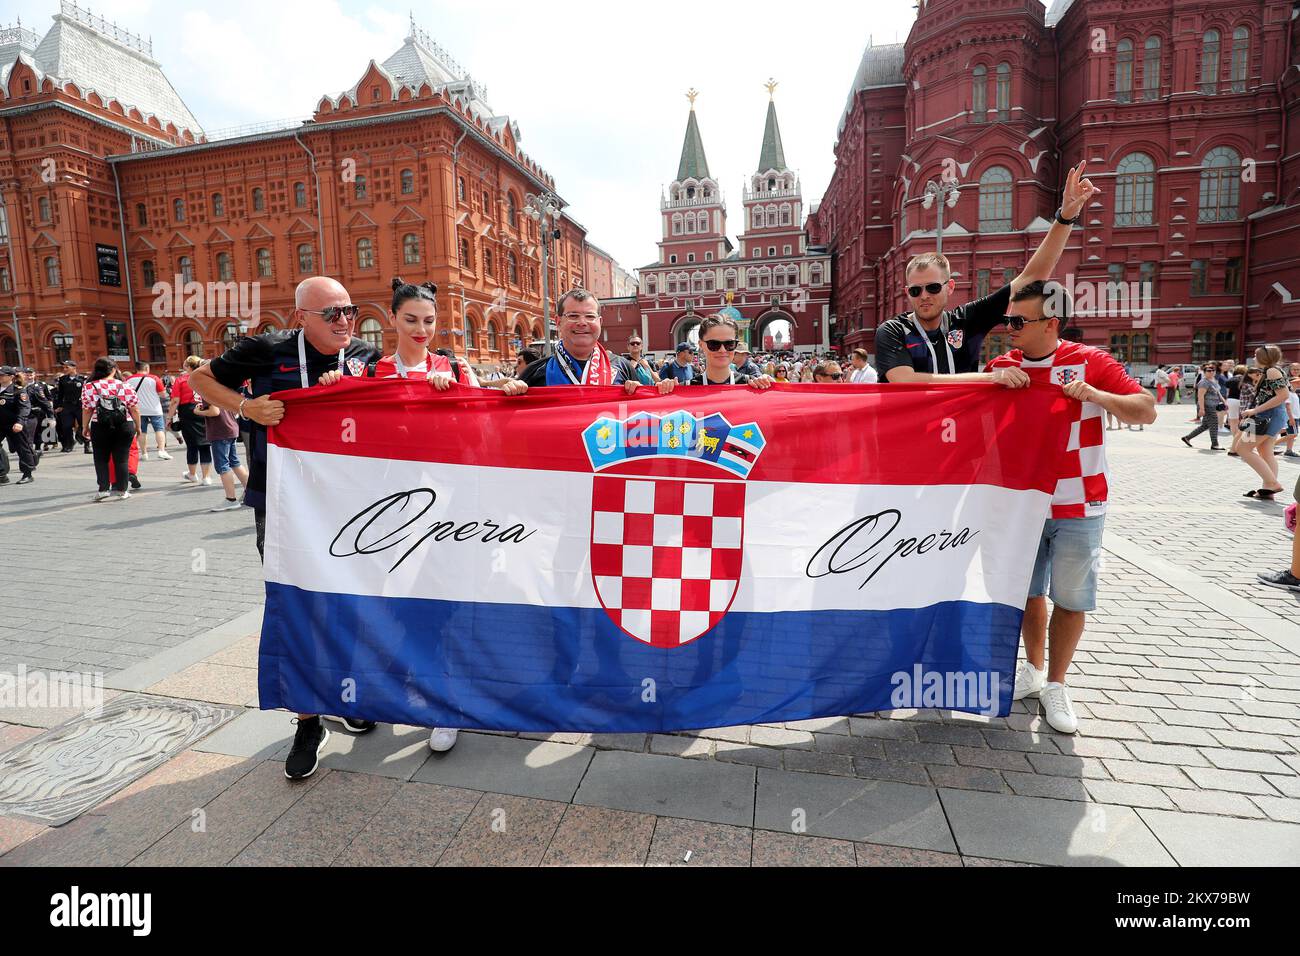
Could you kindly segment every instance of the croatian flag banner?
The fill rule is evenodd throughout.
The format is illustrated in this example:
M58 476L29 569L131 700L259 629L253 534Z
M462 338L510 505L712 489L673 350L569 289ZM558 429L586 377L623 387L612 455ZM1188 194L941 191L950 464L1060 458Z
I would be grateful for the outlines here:
M1021 620L1036 552L1069 433L1068 397L1051 385L1012 391L991 385L778 386L761 393L748 388L680 388L666 397L647 387L629 400L618 387L550 387L510 399L495 391L457 387L439 393L422 381L345 381L332 386L284 393L286 419L270 433L265 561L266 597L259 680L261 706L417 725L528 731L620 732L689 729L928 706L1002 715L1008 713Z

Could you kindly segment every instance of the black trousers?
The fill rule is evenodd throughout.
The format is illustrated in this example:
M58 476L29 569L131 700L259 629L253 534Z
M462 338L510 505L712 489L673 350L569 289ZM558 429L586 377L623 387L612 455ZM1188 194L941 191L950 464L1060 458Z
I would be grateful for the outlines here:
M25 432L29 445L31 446L36 464L39 465L43 450L43 444L41 432L44 428L43 424L44 418L42 414L39 418L34 415L28 419Z
M134 424L129 422L125 428L120 430L111 430L96 422L92 422L91 433L93 456L99 492L109 491L109 461L112 460L115 480L113 490L124 492L128 485L128 466L129 452L136 435Z
M7 436L8 449L17 456L21 472L24 476L32 474L36 466L36 458L26 428L18 432L9 431Z
M85 441L81 426L81 408L64 408L56 414L56 424L58 440L64 451L71 451L77 441Z

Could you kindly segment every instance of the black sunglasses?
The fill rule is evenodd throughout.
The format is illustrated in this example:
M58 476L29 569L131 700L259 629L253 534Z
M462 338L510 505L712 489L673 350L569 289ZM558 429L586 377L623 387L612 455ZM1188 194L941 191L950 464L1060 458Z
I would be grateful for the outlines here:
M922 294L922 290L931 295L938 295L942 290L945 284L937 282L922 285L912 285L907 288L908 295L913 298L917 298Z
M835 381L840 381L843 377L843 373L826 373L815 373L817 377L824 378L829 378Z
M636 348L641 347L642 343L638 341L630 341L628 344L630 348Z
M722 350L733 352L738 344L738 340L733 339L731 340L704 340L703 343L710 351L716 352Z
M1057 317L1047 317L1035 319L1027 319L1018 315L1005 315L1004 319L1007 325L1013 330L1017 331L1022 330L1027 323L1032 323L1048 321Z
M322 310L312 310L302 309L302 311L320 315L324 318L327 323L333 323L337 321L340 316L344 316L350 322L355 320L359 313L359 306L353 305L348 305L344 306L332 306Z

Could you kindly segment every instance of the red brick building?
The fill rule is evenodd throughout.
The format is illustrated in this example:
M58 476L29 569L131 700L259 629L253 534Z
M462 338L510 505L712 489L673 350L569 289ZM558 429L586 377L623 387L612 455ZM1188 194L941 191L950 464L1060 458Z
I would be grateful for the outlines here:
M782 320L789 323L794 346L807 349L829 346L830 257L809 243L803 227L804 216L799 178L786 164L774 100L769 101L758 164L744 187L742 231L735 245L727 235L727 209L719 181L709 171L692 95L692 103L677 173L661 203L660 255L657 261L641 268L639 297L648 351L667 352L678 342L687 340L705 315L723 310L735 318L753 348L764 348L769 327Z
M553 179L520 149L518 124L489 107L486 90L414 24L400 49L381 63L372 61L352 88L336 96L322 96L310 121L209 142L144 43L65 1L44 38L15 26L0 33L0 358L51 372L62 358L73 357L84 367L102 353L140 358L175 370L187 354L213 356L240 335L288 324L296 284L308 274L338 277L361 307L357 334L388 349L395 344L387 319L391 277L438 283L439 345L483 366L512 358L518 346L543 337L539 229L526 214L527 196L555 190ZM550 292L586 282L586 242L584 228L566 214L550 247L547 288Z
M1300 5L1291 0L1208 0L1194 4L1165 0L1136 4L1122 0L1056 0L1047 11L1038 0L927 0L905 43L866 49L838 129L835 174L809 225L810 239L825 243L834 256L834 342L873 351L875 326L905 309L903 268L910 255L935 248L938 206L923 206L926 183L947 180L960 187L955 206L943 208L943 251L953 263L959 301L979 295L1017 272L1048 229L1068 168L1082 159L1103 193L1087 208L1057 271L1074 279L1082 338L1138 365L1245 356L1247 349L1271 341L1296 357L1300 334ZM1150 310L1130 308L1118 293L1130 288L1151 290ZM990 335L988 351L1005 343Z

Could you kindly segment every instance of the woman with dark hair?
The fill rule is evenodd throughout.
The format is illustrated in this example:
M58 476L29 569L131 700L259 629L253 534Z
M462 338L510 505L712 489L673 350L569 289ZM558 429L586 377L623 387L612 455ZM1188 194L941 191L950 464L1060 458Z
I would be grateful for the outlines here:
M1240 457L1237 449L1240 438L1239 424L1240 418L1240 410L1243 406L1243 390L1249 388L1251 392L1245 396L1248 400L1253 393L1253 387L1247 384L1247 366L1239 364L1233 367L1231 376L1223 389L1226 403L1226 419L1231 434L1230 457Z
M131 496L128 487L128 459L131 446L139 429L138 400L134 391L116 376L117 366L111 359L102 356L96 362L90 379L86 382L82 392L83 433L91 436L98 491L94 500L101 501L109 497L109 462L113 465L113 486L121 501Z
M182 374L173 382L172 399L176 406L186 452L187 471L181 475L181 480L193 483L201 483L195 469L201 465L202 473L201 484L212 485L211 471L212 467L211 448L206 436L206 420L195 412L199 399L189 384L190 374L204 364L204 360L198 356L192 355L185 359Z
M392 280L393 294L390 317L397 335L397 348L393 354L379 359L368 369L368 376L383 378L409 378L413 375L425 377L438 391L446 390L454 382L466 386L496 388L508 395L518 395L528 391L525 383L512 379L501 379L483 383L468 365L457 362L453 356L430 350L429 345L436 331L436 285L431 282L411 285L399 277Z
M1281 350L1276 346L1271 345L1258 348L1255 355L1259 375L1252 375L1255 386L1251 407L1241 409L1241 429L1252 433L1248 438L1244 438L1240 447L1240 456L1256 473L1262 481L1262 487L1247 492L1244 496L1269 501L1279 492L1284 490L1278 479L1278 467L1273 448L1275 439L1285 426L1287 418L1286 407L1289 391L1287 379L1278 367L1282 357Z
M699 327L699 345L705 359L703 369L692 368L690 378L682 384L707 386L714 385L748 385L761 390L771 387L774 381L765 375L751 377L736 371L732 363L740 337L739 327L732 318L719 314L712 314L703 319Z

